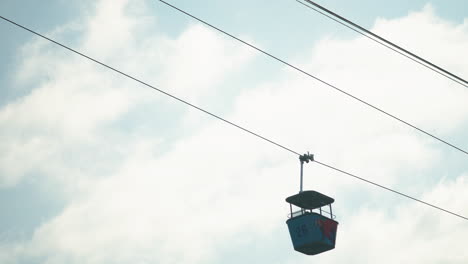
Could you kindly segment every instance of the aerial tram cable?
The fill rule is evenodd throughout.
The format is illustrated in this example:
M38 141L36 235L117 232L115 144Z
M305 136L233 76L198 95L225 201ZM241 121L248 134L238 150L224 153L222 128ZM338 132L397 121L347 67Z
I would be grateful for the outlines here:
M353 177L357 179L373 185L375 186L394 193L415 201L431 207L438 210L445 212L457 217L461 218L465 220L468 220L468 218L464 216L445 209L441 207L439 207L435 205L416 198L395 190L377 183L370 181L366 179L340 169L333 166L317 160L314 160L314 162L320 165L336 171L349 176Z
M461 148L449 142L414 125L409 122L402 119L358 97L351 94L324 80L319 78L284 60L243 40L213 25L183 10L163 0L157 0L168 6L214 29L217 31L222 33L266 55L271 58L284 64L291 68L304 74L316 80L353 99L383 114L420 132L468 156L468 151Z
M43 35L29 28L15 22L0 15L0 18L9 23L57 45L106 68L146 86L178 101L198 110L215 118L246 132L283 149L300 157L304 155L299 155L299 152L293 150L250 130L245 128L219 116L210 112L187 101L169 93L143 81L126 73L89 56L57 41ZM445 212L468 221L468 218L450 211L426 202L384 186L363 178L359 177L355 175L322 162L313 159L309 156L308 160L355 178L386 190L390 191L434 208Z
M306 2L306 3L299 0L295 0L297 2L334 21L356 32L397 53L412 60L417 63L449 79L463 86L468 88L468 81L442 68L398 45L349 20L342 16L312 1L308 0L302 0Z

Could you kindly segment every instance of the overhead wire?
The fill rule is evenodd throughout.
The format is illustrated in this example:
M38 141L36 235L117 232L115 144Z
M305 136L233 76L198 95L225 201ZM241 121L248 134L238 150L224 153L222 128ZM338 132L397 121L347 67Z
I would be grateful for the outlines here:
M311 6L299 0L295 1L299 3L322 15L327 17L332 20L360 34L387 48L396 52L405 57L457 83L463 86L468 88L468 81L437 65L394 43L384 38L361 26L338 14L312 1L308 0L302 0L314 6ZM316 8L312 7L315 6Z
M450 147L468 156L468 151L461 148L445 140L414 125L409 122L402 119L356 96L355 96L348 92L304 70L264 50L225 31L175 6L163 0L157 0L168 6L210 27L242 43L247 46L260 52L275 60L280 62L289 67L308 76L345 95L383 114L408 126Z
M395 190L374 182L368 180L364 178L360 177L356 175L340 169L328 164L315 160L314 161L314 162L328 168L339 172L370 184L386 190L402 196L415 201L434 208L450 214L463 219L468 220L468 218L459 214L450 211L443 208L416 198L411 196Z
M223 118L182 99L171 94L139 79L123 72L115 68L108 65L80 52L65 45L43 35L2 16L0 18L27 31L47 40L68 50L79 55L100 65L118 73L148 87L153 89L187 105L207 114L220 120L236 127L242 130L275 145L295 154L300 155L299 153L294 151L289 148L279 144L260 135L259 134L244 128Z
M210 112L185 100L180 98L139 79L118 69L91 57L68 46L50 38L31 29L4 17L0 15L0 18L7 22L31 33L48 41L68 50L69 51L100 65L123 76L128 78L174 99L213 117L259 138L293 154L300 156L299 152L295 151L280 144L248 129L234 123L228 120ZM385 190L390 191L423 204L434 208L465 220L468 220L468 218L424 201L418 199L411 196L374 182L360 177L322 162L315 160L317 164L324 166L360 180L381 188Z

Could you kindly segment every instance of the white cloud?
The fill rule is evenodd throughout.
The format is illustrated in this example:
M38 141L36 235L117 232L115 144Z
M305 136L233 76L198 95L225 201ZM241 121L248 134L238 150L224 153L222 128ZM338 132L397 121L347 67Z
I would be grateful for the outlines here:
M468 255L463 242L468 234L468 230L464 220L452 216L417 203L410 203L397 207L394 213L386 212L384 208L374 209L361 209L354 215L341 223L337 243L336 254L325 254L321 259L323 263L339 263L345 261L349 263L400 263L404 262L413 263L464 263L468 259ZM423 195L422 199L444 207L463 215L467 215L468 211L465 205L468 198L465 191L467 186L467 175L461 175L454 180L442 182L434 189Z
M60 179L61 186L83 184L71 195L64 211L37 229L31 240L17 246L17 251L10 254L0 249L0 260L22 256L45 259L45 263L205 263L217 258L217 249L226 247L239 232L248 233L251 241L282 226L285 230L286 204L283 198L297 191L298 177L297 161L290 154L216 120L174 142L169 149L161 150L168 139L158 134L164 124L151 125L153 135L125 131L121 119L155 102L160 112L168 107L152 93L76 59L57 60L53 51L50 59L57 64L49 73L51 80L42 84L25 97L6 106L0 113L0 125L8 128L0 134L6 139L0 145L9 155L0 157L0 166L3 184L16 184L28 171L42 171L50 177ZM228 119L299 151L311 150L318 159L384 184L401 188L414 173L428 173L443 166L444 151L433 141L346 98L315 82L288 70L254 89L244 90L237 98ZM344 212L336 212L341 219L337 249L316 258L320 262L374 262L384 257L387 262L466 262L467 256L460 253L447 254L449 240L459 242L452 252L462 252L463 236L468 231L458 220L408 201L389 208L376 209L385 193L357 183L354 179L341 177L313 164L306 167L306 186L340 198L336 207L352 207ZM129 2L100 1L86 26L83 48L151 81L161 79L162 87L195 101L210 101L218 92L216 86L226 81L230 74L246 66L253 54L201 26L190 26L175 39L157 35L137 42L133 31L140 22L139 18L124 12ZM468 110L463 102L468 92L458 87L439 88L447 82L385 51L364 39L342 40L328 38L319 42L302 64L320 77L336 81L337 85L438 133L449 136L465 123ZM430 183L421 178L422 187L412 186L424 199L466 215L466 175L440 182L432 191ZM423 31L439 21L447 30L432 33L443 40L444 34L460 35L458 50L462 54L468 32L434 17L430 10L425 9L406 18L378 22L377 27L388 28L398 38L408 25L417 24ZM123 30L103 33L111 20ZM353 204L357 190L366 197L364 204ZM284 252L297 261L306 260L287 247ZM420 39L414 34L406 37L412 45L421 44ZM154 119L150 116L143 120L149 123ZM138 6L135 12L145 13Z
M200 25L194 25L184 32L173 44L172 48L166 55L169 63L164 64L161 86L169 88L177 94L189 99L192 102L197 102L198 98L202 96L207 96L207 90L213 89L215 85L219 84L226 79L226 74L240 68L240 65L244 65L253 55L252 51L232 41L221 37L218 33Z
M333 84L407 121L436 134L445 135L450 133L461 125L466 122L466 116L467 106L464 99L467 95L467 90L461 86L436 74L432 71L365 38L361 37L350 41L342 41L338 39L325 39L319 43L314 51L309 68L326 80L333 80ZM439 18L432 11L429 5L423 11L412 13L406 17L390 20L380 19L371 30L401 45L411 51L461 76L468 75L466 63L468 56L463 50L468 40L468 28L466 22L459 25L454 25ZM349 65L353 65L353 71L349 71Z
M74 159L80 159L79 155L90 155L80 151L80 145L89 146L95 151L116 143L102 142L103 133L115 134L112 130L106 130L106 127L122 119L125 114L130 114L143 105L156 102L161 105L160 96L153 91L108 71L68 52L54 46L46 45L42 39L26 45L22 56L26 59L18 73L21 83L35 85L34 80L41 79L38 86L33 88L29 94L5 106L0 113L0 125L5 128L1 132L4 139L0 144L0 148L6 155L0 157L0 185L10 186L15 184L29 172L41 172L45 170L52 175L51 167L63 165L62 157L70 155L72 149L75 153ZM241 48L237 48L232 44L200 26L191 26L181 34L179 39L173 40L166 37L150 37L139 43L137 39L147 35L151 28L142 33L141 24L148 21L147 16L141 16L142 2L129 4L125 1L101 1L96 4L97 11L78 28L84 28L83 46L76 48L85 53L96 54L95 58L118 68L123 65L123 69L137 77L152 76L144 80L150 83L161 78L161 88L187 99L196 100L196 89L200 89L200 95L207 95L213 92L214 85L218 83L230 73L242 67L254 54ZM163 73L155 75L153 67L156 63L155 69L165 65L170 65ZM192 53L188 53L185 44L188 40L192 45ZM138 16L126 14L124 10L136 10ZM182 67L187 62L191 62L190 67ZM66 168L54 168L66 172ZM53 34L60 34L60 29Z

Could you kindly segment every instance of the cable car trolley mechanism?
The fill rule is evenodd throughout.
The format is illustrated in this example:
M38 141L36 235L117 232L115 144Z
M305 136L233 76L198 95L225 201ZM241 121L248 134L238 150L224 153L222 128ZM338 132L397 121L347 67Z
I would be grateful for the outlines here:
M316 191L308 190L303 192L303 166L304 162L314 161L313 154L304 154L299 157L300 161L300 192L285 199L290 205L290 210L289 219L285 222L287 223L294 249L299 252L309 255L315 255L329 250L334 249L336 237L338 222L334 220L335 216L333 215L331 205L334 201L334 199ZM293 205L300 209L293 212ZM324 210L323 207L328 207L329 211Z

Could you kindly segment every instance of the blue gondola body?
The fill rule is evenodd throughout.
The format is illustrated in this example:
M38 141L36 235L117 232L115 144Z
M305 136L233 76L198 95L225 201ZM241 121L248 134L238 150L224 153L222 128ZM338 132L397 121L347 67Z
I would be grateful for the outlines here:
M335 221L317 213L311 212L307 212L303 214L286 220L290 234L294 249L302 253L309 255L313 255L333 249L335 246L336 235L338 222Z

